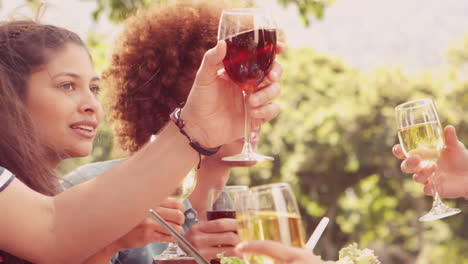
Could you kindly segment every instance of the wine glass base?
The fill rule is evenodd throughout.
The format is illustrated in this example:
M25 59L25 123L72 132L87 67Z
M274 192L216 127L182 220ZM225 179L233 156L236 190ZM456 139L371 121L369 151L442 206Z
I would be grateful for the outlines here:
M241 153L237 155L225 157L222 158L222 160L227 161L273 161L274 159L273 157L267 156L262 155L254 152L250 153Z
M187 255L184 251L180 249L177 243L171 242L168 246L160 255L154 257L153 259L158 261L165 260L185 259L193 259L193 258Z
M171 260L193 260L193 257L187 256L177 256L173 255L175 256L157 256L153 258L154 261L158 261Z
M193 258L187 255L175 254L165 254L163 255L155 256L153 259L158 261L165 260L185 259L193 259Z
M451 208L444 205L443 206L442 208L432 208L428 213L423 216L419 218L419 221L431 221L436 220L450 216L457 214L461 212L461 210L457 208Z

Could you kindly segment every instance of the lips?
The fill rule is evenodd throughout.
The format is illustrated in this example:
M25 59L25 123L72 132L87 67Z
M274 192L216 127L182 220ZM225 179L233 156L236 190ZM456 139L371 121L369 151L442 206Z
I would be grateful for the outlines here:
M82 121L71 124L70 127L76 134L87 139L92 139L94 138L96 134L97 122L93 121Z

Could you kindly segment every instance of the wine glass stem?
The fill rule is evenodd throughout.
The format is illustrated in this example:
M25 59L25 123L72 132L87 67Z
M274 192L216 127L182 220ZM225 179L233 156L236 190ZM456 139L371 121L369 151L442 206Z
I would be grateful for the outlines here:
M436 183L434 181L434 174L431 174L429 178L429 179L433 193L433 203L432 207L434 208L438 208L440 207L442 203L439 193L437 189Z
M244 123L245 121L244 128L244 140L243 153L247 153L248 154L252 153L251 139L250 130L250 107L248 101L252 92L250 91L242 90L243 95L244 113Z

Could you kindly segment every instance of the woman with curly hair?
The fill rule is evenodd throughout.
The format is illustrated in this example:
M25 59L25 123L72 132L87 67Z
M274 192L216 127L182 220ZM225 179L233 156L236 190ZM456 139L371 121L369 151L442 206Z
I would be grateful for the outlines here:
M104 80L110 90L110 116L114 123L115 134L122 148L132 154L141 149L153 135L158 135L166 122L170 113L177 107L186 102L192 84L196 77L205 52L217 45L217 34L219 19L222 9L228 6L222 1L196 0L185 0L166 5L153 5L148 9L140 10L126 21L123 33L119 36L112 58L112 63L104 74ZM189 198L190 202L186 201L186 216L185 229L191 227L185 235L200 251L208 259L214 259L217 253L224 252L226 256L235 255L234 248L239 241L236 232L236 224L234 219L222 219L206 222L205 211L208 189L213 187L222 188L227 182L230 169L234 166L252 166L253 162L224 162L220 158L238 153L242 150L243 140L238 139L222 147L217 154L202 159L201 168L197 171L198 184ZM159 254L164 248L166 244L154 243L146 247L120 252L118 258L122 263L152 263L152 257ZM97 174L121 163L124 159L96 163L83 166L66 176L67 181L77 183L92 178ZM263 88L269 89L274 98L280 90L277 81L281 73L281 65L275 64L269 76L271 83ZM135 239L127 242L128 247L137 248L149 243L146 239ZM271 104L270 111L279 114L279 105ZM255 145L258 141L258 132L252 141ZM259 113L256 105L253 110L254 115ZM152 229L146 223L142 223L148 229ZM198 213L198 223L194 224ZM146 229L139 225L140 231Z

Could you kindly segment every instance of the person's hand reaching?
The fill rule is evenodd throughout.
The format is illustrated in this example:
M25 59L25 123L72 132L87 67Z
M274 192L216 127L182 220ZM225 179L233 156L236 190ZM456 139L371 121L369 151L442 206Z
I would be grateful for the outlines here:
M219 74L219 70L223 68L222 61L226 53L226 45L225 41L220 41L217 46L211 49L206 52L192 89L185 106L182 111L181 117L186 123L186 130L188 134L202 145L206 147L216 147L220 145L225 144L242 137L244 126L244 120L242 98L242 91L234 82L227 77L225 72ZM277 116L281 110L278 104L270 102L280 94L280 89L279 80L283 69L279 63L275 62L272 69L266 78L271 82L264 87L253 92L248 101L251 108L250 115L252 124L260 124L268 121Z
M410 152L410 157L406 157L402 149L401 145L395 145L392 150L393 154L400 159L404 159L401 165L402 171L406 173L413 173L413 177L415 181L424 185L424 192L428 195L434 194L429 181L429 176L434 173L433 180L441 197L448 198L468 197L468 152L463 143L458 140L455 128L449 125L444 129L445 145L436 164L424 167L421 163L421 159L417 153L412 156Z
M323 264L328 263L332 264L334 262L325 262L319 257L315 255L310 251L306 249L298 248L282 244L275 241L271 241L266 240L262 241L251 241L240 243L235 249L241 254L258 254L267 256L276 260L282 263L291 264Z

